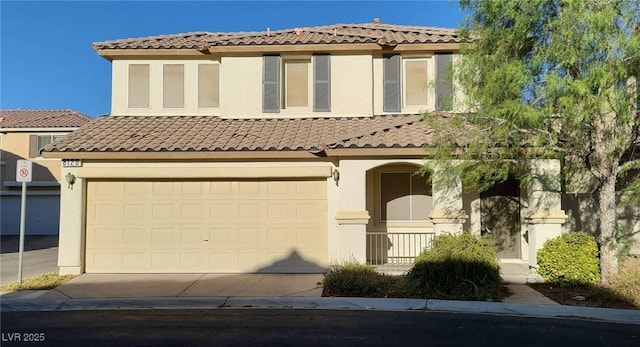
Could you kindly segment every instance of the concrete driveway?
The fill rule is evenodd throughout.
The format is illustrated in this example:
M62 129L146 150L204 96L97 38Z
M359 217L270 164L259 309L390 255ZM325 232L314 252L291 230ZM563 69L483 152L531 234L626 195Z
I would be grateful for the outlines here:
M320 297L322 293L321 283L323 274L239 274L235 275L221 274L84 274L38 297L42 299L64 299L71 298L75 299L92 298L116 298L183 297L222 297L226 296L263 297Z
M23 279L27 277L46 272L57 271L58 247L58 235L48 235L46 236L25 236L23 260ZM0 285L18 280L19 236L1 236L0 251Z

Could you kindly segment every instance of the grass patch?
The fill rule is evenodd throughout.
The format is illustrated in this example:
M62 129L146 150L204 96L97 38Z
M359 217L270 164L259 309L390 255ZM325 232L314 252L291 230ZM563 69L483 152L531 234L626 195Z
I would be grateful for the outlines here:
M615 293L631 302L638 308L640 308L640 258L632 258L630 257L621 262L619 272L614 278L609 286L610 289Z
M11 291L34 290L45 290L52 289L66 282L74 277L74 275L60 275L56 272L49 272L40 274L23 279L22 283L13 282L0 286L0 291Z

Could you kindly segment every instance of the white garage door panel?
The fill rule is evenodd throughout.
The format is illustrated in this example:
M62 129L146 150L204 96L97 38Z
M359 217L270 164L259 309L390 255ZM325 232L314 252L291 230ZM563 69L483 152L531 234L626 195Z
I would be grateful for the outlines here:
M87 190L86 272L321 272L327 265L326 198L326 181L287 181L179 182L157 181L150 182L132 181L123 182L101 181L89 181Z

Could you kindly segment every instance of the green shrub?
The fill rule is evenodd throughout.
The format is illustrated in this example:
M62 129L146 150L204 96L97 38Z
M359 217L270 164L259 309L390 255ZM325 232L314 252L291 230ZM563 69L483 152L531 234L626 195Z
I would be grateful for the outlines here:
M446 234L434 238L431 249L425 251L417 257L413 266L407 275L407 285L414 290L415 294L423 297L464 300L476 300L499 299L501 287L500 268L494 244L492 240L473 235L469 233L464 233L457 235Z
M397 279L392 276L377 273L372 267L353 262L332 266L328 272L324 274L323 285L323 296L371 297L386 297L393 292L397 292Z
M598 257L598 247L594 237L584 232L570 232L555 238L547 240L537 254L538 272L547 281L561 285L595 284L599 282L600 278L599 262Z

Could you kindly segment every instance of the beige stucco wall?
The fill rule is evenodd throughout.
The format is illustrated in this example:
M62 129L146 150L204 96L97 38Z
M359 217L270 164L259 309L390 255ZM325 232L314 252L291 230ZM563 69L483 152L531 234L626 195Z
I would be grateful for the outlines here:
M61 163L59 159L46 159L41 157L33 158L29 158L29 139L30 135L65 135L67 132L9 132L2 135L2 160L5 164L1 179L3 187L5 183L15 181L16 177L16 160L25 159L33 162L33 181L48 182L60 181L60 171Z
M262 113L262 73L263 63L262 56L226 56L218 57L202 56L195 58L165 59L155 58L128 60L117 59L112 62L112 115L216 115L229 118L288 117L325 117L368 116L372 114L384 114L383 109L383 60L382 55L343 53L331 55L331 112L313 112L313 68L311 54L303 53L289 56L282 54L283 61L290 59L301 59L309 61L308 69L308 106L302 107L281 108L280 113ZM219 77L220 95L218 108L198 108L197 66L202 63L220 64ZM424 84L425 91L428 95L427 105L407 105L405 98L405 78L402 76L402 108L400 113L419 113L435 109L435 58L431 53L403 53L402 75L404 75L406 62L413 59L426 60L428 79ZM150 100L148 108L128 108L128 64L150 64ZM162 90L163 64L184 64L185 99L183 108L163 108L163 94ZM460 110L462 98L458 87L454 90L454 111ZM458 60L458 56L454 55L454 63Z
M566 211L568 217L567 222L563 227L563 232L578 231L584 231L597 236L599 222L598 217L598 200L596 196L585 193L577 194L565 194L562 198L562 209ZM620 239L631 254L640 255L640 203L634 203L618 208L618 225L621 235Z
M112 115L218 115L228 118L289 117L362 116L371 115L372 95L369 87L372 83L371 62L371 55L331 55L331 112L313 112L313 72L310 55L298 55L291 58L308 57L308 84L308 106L300 107L282 108L279 113L262 113L262 76L263 60L261 56L222 57L217 60L213 58L205 59L114 60L112 82ZM219 63L220 106L216 108L198 108L197 68L200 63ZM150 97L149 108L128 108L128 64L150 64ZM163 64L184 64L185 100L184 108L163 108L162 80L163 76ZM288 59L285 54L282 59Z

